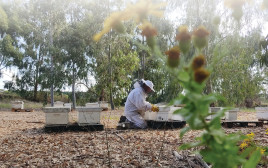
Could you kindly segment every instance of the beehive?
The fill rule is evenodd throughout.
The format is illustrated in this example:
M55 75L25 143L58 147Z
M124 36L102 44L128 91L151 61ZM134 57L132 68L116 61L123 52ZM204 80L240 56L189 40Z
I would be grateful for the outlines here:
M100 113L102 110L102 108L98 107L93 108L89 107L77 107L76 109L78 112L78 124L81 125L85 125L100 124Z
M235 108L230 110L226 113L226 120L232 121L237 120L237 113L239 112L239 108Z
M268 107L255 107L257 119L259 119L268 120Z
M69 117L68 113L70 112L70 108L66 107L44 107L43 110L45 114L46 118L46 126L50 126L67 125L69 122Z
M12 108L17 109L24 109L24 102L22 101L15 101L13 102L12 103Z

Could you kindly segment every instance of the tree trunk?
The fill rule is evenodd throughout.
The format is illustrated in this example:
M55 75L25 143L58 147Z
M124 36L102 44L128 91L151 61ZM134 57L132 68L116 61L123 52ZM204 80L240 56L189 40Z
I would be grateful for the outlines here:
M51 107L55 106L54 105L54 62L53 55L51 49L53 46L53 28L51 24L50 31L50 47L51 63L51 81L52 79L51 86Z
M112 72L111 57L111 46L109 45L108 57L110 66L109 67L110 82L109 91L110 89L110 99L111 109L114 110L113 96L111 95L113 95L112 90Z
M72 82L73 80L72 85L72 90L73 104L73 108L75 111L76 107L76 102L75 89L75 80L76 82L75 78L75 74L74 70L75 72L74 63L73 66L73 71L72 78L73 78Z
M35 79L34 90L34 101L37 101L37 95L38 83L39 73L40 59L40 54L39 52L39 56L38 63L36 65Z

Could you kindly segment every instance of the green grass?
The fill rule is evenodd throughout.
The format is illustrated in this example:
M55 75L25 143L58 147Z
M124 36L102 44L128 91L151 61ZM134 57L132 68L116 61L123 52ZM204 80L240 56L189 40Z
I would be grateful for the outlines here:
M39 109L43 107L43 103L32 102L23 100L19 100L24 102L24 108L27 109ZM12 107L12 101L16 101L14 100L5 100L0 103L0 108L7 109L11 109Z
M0 103L0 108L10 108L10 110L12 106L10 105L12 104L4 103Z
M240 112L256 112L255 108L240 108Z

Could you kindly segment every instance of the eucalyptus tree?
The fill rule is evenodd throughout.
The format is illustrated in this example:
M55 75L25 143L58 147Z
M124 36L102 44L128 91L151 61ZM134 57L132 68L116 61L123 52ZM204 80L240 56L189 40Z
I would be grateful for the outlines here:
M90 15L91 11L88 2L84 1L69 1L69 5L66 9L66 14L67 22L68 26L64 28L60 36L59 44L61 47L61 54L64 56L62 62L65 67L65 74L67 78L68 85L72 85L72 90L73 108L77 107L76 106L76 102L75 89L77 81L83 80L86 81L88 77L90 71L90 65L89 67L90 59L89 54L91 50L90 47L90 41L93 41L88 39L94 35L90 33L91 25L95 24L91 22L93 16Z
M22 27L23 29L22 34L22 38L23 44L21 47L24 51L24 57L22 61L18 66L19 68L20 76L17 81L21 84L21 89L29 88L34 90L33 100L36 100L38 87L43 90L46 89L51 88L51 104L53 107L54 97L54 89L61 89L64 83L63 69L61 64L59 61L60 58L58 46L54 45L54 41L58 41L59 34L63 28L66 22L64 11L66 5L66 1L61 2L52 0L47 1L41 0L31 0L24 3L21 9L20 14L20 18L23 22Z
M21 30L19 26L19 22L17 13L15 12L19 9L11 3L7 3L7 2L4 3L0 1L0 76L1 78L2 70L8 67L10 67L21 60L22 56L20 49L19 51L20 44L18 40Z

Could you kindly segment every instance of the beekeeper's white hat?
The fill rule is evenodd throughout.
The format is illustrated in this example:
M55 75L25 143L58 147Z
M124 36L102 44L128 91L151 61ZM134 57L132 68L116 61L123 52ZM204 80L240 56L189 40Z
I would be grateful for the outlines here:
M143 80L144 84L146 84L154 93L155 91L153 88L154 85L153 84L150 80Z

